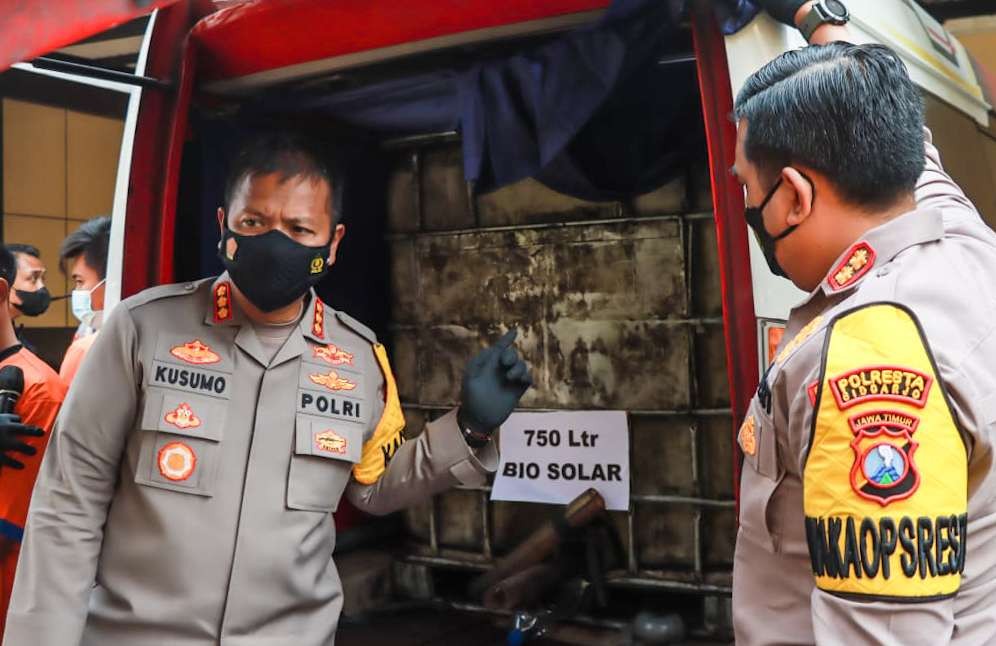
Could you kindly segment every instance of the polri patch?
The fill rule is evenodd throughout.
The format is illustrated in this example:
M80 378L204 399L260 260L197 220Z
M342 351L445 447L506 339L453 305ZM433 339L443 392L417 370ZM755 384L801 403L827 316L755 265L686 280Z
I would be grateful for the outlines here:
M187 480L194 472L197 462L196 454L190 446L182 442L172 442L165 445L159 450L157 462L160 474L166 479L177 482Z
M220 361L220 356L209 347L198 339L189 342L172 347L170 351L171 355L189 364L200 365L213 364Z

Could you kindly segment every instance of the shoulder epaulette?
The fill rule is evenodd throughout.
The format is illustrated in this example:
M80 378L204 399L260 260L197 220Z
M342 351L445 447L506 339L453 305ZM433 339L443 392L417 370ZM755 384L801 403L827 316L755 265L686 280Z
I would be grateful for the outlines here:
M334 310L336 318L345 326L367 340L372 344L378 344L377 335L368 327L347 314L340 311Z
M131 310L148 303L166 298L182 296L194 294L203 285L214 280L214 278L208 278L192 282L168 284L156 286L146 289L122 301L121 305Z

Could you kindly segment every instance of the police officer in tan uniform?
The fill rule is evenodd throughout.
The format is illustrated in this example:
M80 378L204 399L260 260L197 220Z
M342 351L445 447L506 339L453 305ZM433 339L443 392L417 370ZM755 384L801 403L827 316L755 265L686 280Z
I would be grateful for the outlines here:
M284 134L259 137L235 162L226 196L228 212L218 209L223 238L218 251L228 271L215 279L153 288L122 302L109 318L78 375L55 430L33 498L4 643L24 646L213 644L306 646L333 643L343 595L332 556L335 538L331 516L343 495L364 511L383 515L460 484L481 484L498 461L490 434L510 413L532 380L509 335L471 361L464 377L460 407L429 424L415 440L404 442L404 420L385 350L366 326L324 304L312 289L333 262L345 229L338 221L340 185L306 140Z
M747 190L748 219L774 272L785 275L810 295L791 312L779 354L760 384L737 437L744 456L733 588L734 625L738 644L996 644L996 549L996 475L992 466L996 412L996 236L944 170L924 128L922 100L898 57L886 47L835 43L785 53L749 79L737 99L738 142L735 171ZM842 3L763 2L776 17L799 26L811 42L826 43L846 35L841 18L825 18Z

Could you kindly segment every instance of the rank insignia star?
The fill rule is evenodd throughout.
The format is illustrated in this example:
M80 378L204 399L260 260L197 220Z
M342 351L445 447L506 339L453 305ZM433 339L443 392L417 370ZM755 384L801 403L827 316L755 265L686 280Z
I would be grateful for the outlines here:
M214 318L216 322L228 320L232 317L231 300L231 288L228 282L222 282L215 286L213 295L214 299Z
M312 331L313 335L320 338L324 338L324 303L316 297L315 300Z
M875 257L875 252L868 242L862 241L852 246L845 256L844 260L831 271L827 279L828 284L832 291L839 291L853 285L873 268Z

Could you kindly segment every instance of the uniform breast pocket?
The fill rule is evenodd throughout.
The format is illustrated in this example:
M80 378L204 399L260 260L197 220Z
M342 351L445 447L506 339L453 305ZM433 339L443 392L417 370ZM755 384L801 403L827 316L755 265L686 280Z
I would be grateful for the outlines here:
M779 468L775 431L772 419L754 399L738 434L738 441L744 456L744 465L741 482L740 503L740 521L741 529L764 541L766 544L773 545L773 541L768 514L773 495L781 481L783 470Z
M213 495L220 459L220 447L226 412L226 402L212 398L154 388L148 388L141 423L141 444L135 479L138 484L172 491L205 496Z
M318 418L299 414L296 419L295 444L290 463L287 491L287 506L291 509L307 511L334 512L345 489L349 482L354 464L360 461L364 432L364 426L342 421Z

